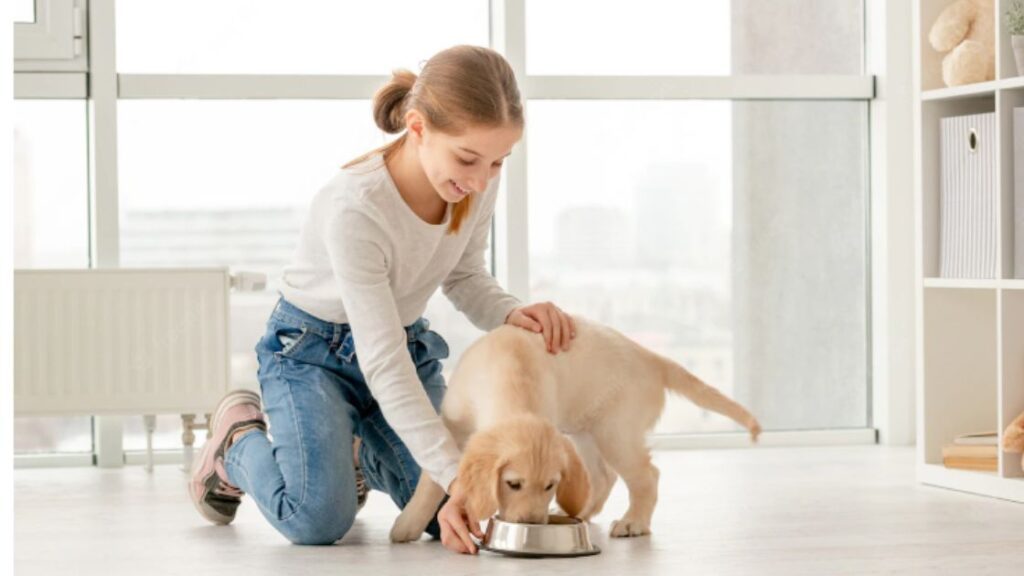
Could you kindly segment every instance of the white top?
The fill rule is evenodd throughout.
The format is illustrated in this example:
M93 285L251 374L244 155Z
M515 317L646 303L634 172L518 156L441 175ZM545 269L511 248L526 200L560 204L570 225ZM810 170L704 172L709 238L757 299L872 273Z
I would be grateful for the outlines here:
M492 179L486 191L475 193L469 214L464 219L458 234L447 234L452 211L450 204L441 225L424 222L404 201L379 154L359 165L341 171L314 196L292 263L284 268L281 294L288 302L323 320L351 325L358 361L369 388L387 420L424 471L446 490L457 474L460 451L440 417L435 412L417 376L404 329L424 314L428 301L440 285L453 304L477 327L486 331L499 327L520 301L504 291L486 267L484 253L488 246L491 219L497 196L499 178Z

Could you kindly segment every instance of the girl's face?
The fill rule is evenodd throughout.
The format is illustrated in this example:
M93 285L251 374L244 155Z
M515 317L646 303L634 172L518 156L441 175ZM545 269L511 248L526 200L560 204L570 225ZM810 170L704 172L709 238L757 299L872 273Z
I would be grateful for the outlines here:
M409 122L409 132L417 146L420 162L428 179L440 197L448 203L457 203L468 196L485 190L490 180L498 174L505 159L522 136L522 129L514 126L488 127L471 127L458 135L450 135L431 129L422 121L422 117L411 111L417 119Z

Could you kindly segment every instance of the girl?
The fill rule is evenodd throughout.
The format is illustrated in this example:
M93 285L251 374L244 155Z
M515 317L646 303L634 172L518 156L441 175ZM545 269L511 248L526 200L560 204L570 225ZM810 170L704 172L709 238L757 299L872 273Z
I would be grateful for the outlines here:
M550 351L567 350L575 329L571 318L550 302L524 306L501 288L487 270L484 259L502 163L522 136L524 121L519 92L510 66L496 51L462 45L438 53L425 64L420 76L401 70L373 97L374 120L385 133L402 133L398 139L349 163L315 196L292 263L284 269L280 298L256 347L262 399L253 392L236 390L219 403L211 422L211 434L193 468L189 494L200 513L212 523L231 523L243 492L251 495L268 521L292 543L330 544L346 535L369 488L387 492L400 509L411 499L422 469L449 494L427 531L454 552L476 553L470 533L482 538L479 526L466 520L463 491L456 478L460 452L437 413L445 391L440 361L448 356L447 344L421 316L437 287L479 328L487 331L505 323L542 333Z

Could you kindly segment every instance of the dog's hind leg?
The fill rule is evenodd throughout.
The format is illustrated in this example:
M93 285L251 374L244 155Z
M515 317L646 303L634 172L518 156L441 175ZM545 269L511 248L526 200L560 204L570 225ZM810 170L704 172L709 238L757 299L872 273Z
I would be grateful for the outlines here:
M610 531L612 537L640 536L650 534L650 523L657 500L659 472L652 462L642 430L611 430L610 426L594 432L594 438L601 453L611 468L621 476L629 491L629 506L623 517L613 522Z

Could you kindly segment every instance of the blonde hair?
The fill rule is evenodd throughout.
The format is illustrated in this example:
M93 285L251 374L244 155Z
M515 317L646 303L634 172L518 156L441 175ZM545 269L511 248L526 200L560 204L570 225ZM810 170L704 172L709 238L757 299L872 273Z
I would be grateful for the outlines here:
M373 101L373 114L375 122L380 129L389 134L402 133L400 137L345 164L344 168L355 166L381 152L385 163L406 142L405 113L414 109L421 112L429 128L448 134L458 135L471 126L493 127L510 126L522 128L524 124L522 103L513 70L509 64L499 53L484 47L461 45L439 52L427 61L419 75L404 69L395 70L390 81L375 93ZM457 233L471 206L471 195L453 206L448 233Z

